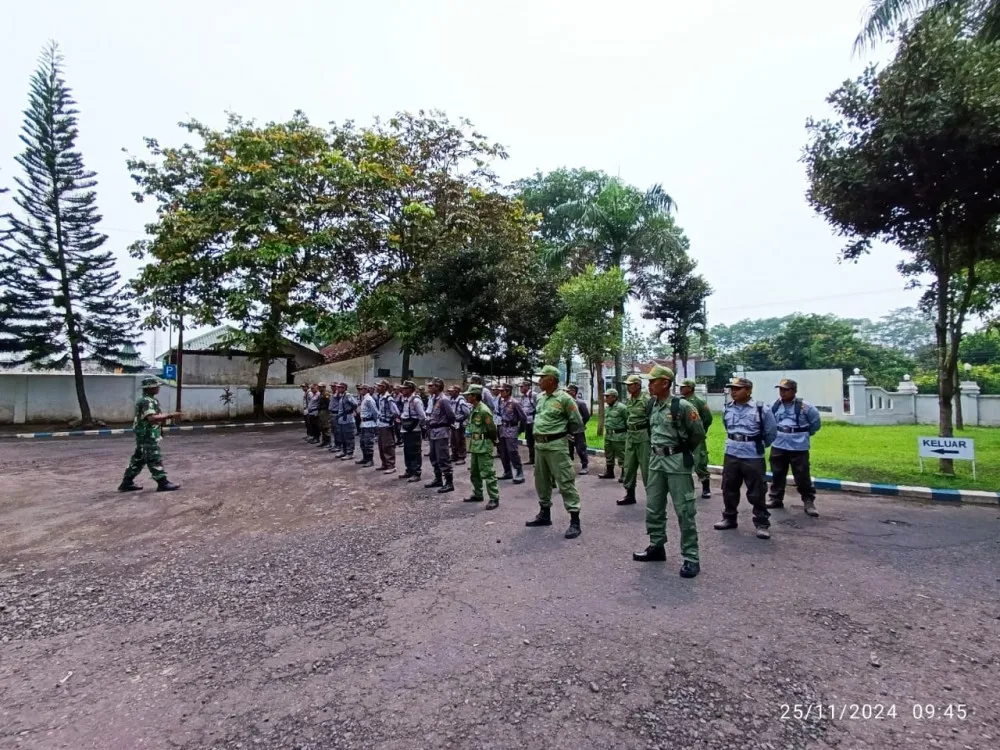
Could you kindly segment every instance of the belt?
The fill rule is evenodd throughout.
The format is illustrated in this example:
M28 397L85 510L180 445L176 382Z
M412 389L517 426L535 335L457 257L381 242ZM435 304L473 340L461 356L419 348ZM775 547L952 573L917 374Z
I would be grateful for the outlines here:
M808 433L811 428L805 427L783 427L779 426L777 429L778 432L788 434Z
M682 448L678 446L651 446L651 454L659 456L671 456L680 454L684 452Z
M542 435L538 434L533 435L536 443L540 443L542 444L555 441L567 437L568 433L564 431L560 433Z
M758 434L754 435L750 435L727 433L728 439L738 442L756 442L762 439L762 435Z
M607 430L607 434L612 435L619 434L623 434L628 432L628 428L622 428L620 429L611 429Z
M480 440L485 439L485 434L483 433L471 433L471 438L475 440Z
M631 432L635 432L646 431L649 426L648 422L644 422L644 423L632 425L626 429Z

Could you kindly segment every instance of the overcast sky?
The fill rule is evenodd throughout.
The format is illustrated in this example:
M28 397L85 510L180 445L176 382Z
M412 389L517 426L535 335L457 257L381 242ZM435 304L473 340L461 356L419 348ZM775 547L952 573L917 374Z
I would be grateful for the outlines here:
M737 0L621 0L615 4L590 0L515 0L475 3L459 0L382 1L308 0L38 1L5 3L0 41L0 184L12 185L21 116L38 53L49 38L59 42L80 112L80 144L87 166L98 173L103 226L128 278L137 268L124 249L141 235L151 209L133 203L123 148L141 154L144 135L170 145L183 139L175 123L190 116L220 126L228 109L261 120L283 120L300 108L318 125L350 118L362 124L402 109L437 108L470 118L481 131L506 145L511 158L498 169L507 180L565 165L602 169L641 187L660 182L679 204L678 219L690 238L692 253L716 291L708 304L712 324L799 311L873 317L916 301L894 269L901 253L886 247L855 265L836 262L843 243L806 203L802 151L807 117L827 115L826 95L872 60L851 55L866 0L741 2Z

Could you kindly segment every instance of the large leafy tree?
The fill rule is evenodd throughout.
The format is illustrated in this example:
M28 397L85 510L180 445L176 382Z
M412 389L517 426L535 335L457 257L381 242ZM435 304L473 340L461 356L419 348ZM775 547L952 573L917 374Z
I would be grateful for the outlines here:
M847 82L828 98L838 118L808 123L811 139L805 154L811 185L808 196L813 207L852 241L842 254L853 261L868 252L874 240L893 242L909 254L901 268L904 274L924 273L933 277L936 344L938 348L939 428L941 436L952 435L952 403L959 342L949 337L950 321L962 321L977 284L976 264L997 253L993 238L1000 205L1000 47L968 37L961 17L937 13L924 15L903 40L895 60L881 73L870 67L858 80ZM953 295L954 283L965 271L967 281L963 295ZM948 474L954 471L951 462L943 459L941 469Z
M127 347L134 346L132 312L123 297L113 255L103 247L108 238L97 230L101 219L96 203L95 173L86 169L76 143L78 133L76 104L63 76L62 58L54 42L45 48L30 84L29 101L20 138L25 148L16 158L25 175L15 179L18 187L14 202L18 210L11 217L10 239L4 252L4 288L0 329L0 350L12 355L7 362L59 369L71 362L82 423L88 425L94 421L86 394L83 367L83 358L90 358L105 367L130 369L120 363Z
M857 331L862 338L877 344L904 352L914 357L923 347L934 344L934 321L932 315L928 315L927 311L916 307L906 307L893 310L875 321L861 320Z
M554 363L562 359L568 351L576 350L593 370L598 373L597 382L598 411L599 415L598 434L603 434L604 412L604 379L601 373L602 363L609 353L617 353L621 345L622 335L621 326L623 318L613 312L615 300L625 295L628 289L628 284L621 269L598 271L595 266L591 266L559 287L559 295L567 313L558 323L544 353L547 360Z
M855 42L856 49L867 47L878 41L889 37L906 21L921 17L924 13L954 12L958 13L968 28L986 42L994 42L1000 40L1000 0L870 0L870 6L862 29Z
M179 284L197 284L199 293L185 296L183 309L196 324L216 324L225 318L240 330L230 342L244 347L260 363L254 397L255 414L262 416L268 365L284 353L283 336L291 334L304 318L319 311L346 309L354 304L360 276L360 259L352 242L367 233L368 214L356 201L360 184L376 184L385 178L375 165L354 161L331 145L331 135L311 125L301 112L287 122L259 125L232 114L225 130L216 130L194 120L181 125L202 143L167 150L150 140L152 159L129 161L139 194L160 200L158 222L150 228L155 240L150 246L135 248L149 262L135 282L138 295L163 294L166 301Z
M657 328L656 335L661 338L666 335L676 370L678 358L683 363L683 376L688 378L687 365L693 336L704 342L708 335L706 301L712 292L712 288L701 274L696 273L697 263L684 252L679 252L670 257L664 265L663 270L653 275L643 315L646 319L655 321Z

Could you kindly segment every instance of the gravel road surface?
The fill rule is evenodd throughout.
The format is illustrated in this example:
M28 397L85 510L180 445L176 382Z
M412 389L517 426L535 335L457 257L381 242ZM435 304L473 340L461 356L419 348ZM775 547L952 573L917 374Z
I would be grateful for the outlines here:
M692 581L679 578L676 520L670 518L667 564L634 564L630 552L645 547L644 506L618 507L619 483L596 478L601 459L581 481L583 536L570 542L561 537L568 520L557 498L552 529L524 528L536 508L531 485L502 484L501 508L493 513L460 501L469 491L466 467L457 467L457 492L445 495L342 462L301 442L298 429L169 436L162 444L166 467L181 492L158 494L145 474L145 491L122 496L115 491L132 446L127 438L0 442L0 748L309 748L664 748L873 748L968 748L1000 748L1000 508L933 506L873 497L820 495L820 519L807 518L796 501L774 515L771 542L754 539L748 512L736 532L715 532L722 498L700 501L702 575Z

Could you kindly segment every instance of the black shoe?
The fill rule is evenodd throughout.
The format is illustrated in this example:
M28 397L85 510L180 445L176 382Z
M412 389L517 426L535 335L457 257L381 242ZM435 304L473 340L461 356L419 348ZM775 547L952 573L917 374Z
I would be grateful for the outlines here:
M468 503L476 503L484 501L484 497L478 497L473 495L469 497L464 499L463 498L463 502Z
M626 489L626 496L623 499L616 501L616 504L620 506L636 504L637 500L636 501L635 490L634 488Z
M624 474L621 474L618 479L618 483L623 484L624 482Z
M418 473L413 475L408 479L408 483L413 483L420 482L421 480L421 475Z
M612 467L608 467L603 474L596 475L601 479L614 479L615 475L614 471Z
M550 526L552 525L550 508L541 508L534 519L525 523L525 527L535 527Z
M142 487L134 483L134 480L123 480L117 489L120 492L129 492L138 491L142 490Z
M353 460L353 454L344 454L340 456L337 458L341 461Z
M710 480L704 480L702 483L702 490L701 499L711 499L711 489Z
M518 470L515 475L513 479L513 484L521 484L525 483L525 479L523 474L523 470Z
M819 514L815 507L814 501L808 500L804 502L804 512L811 517L818 517Z
M700 571L700 564L696 562L684 561L679 573L680 577L685 578L692 578L698 575Z
M531 457L527 462L526 460L525 465L534 465L535 461L533 457Z
M364 461L358 462L361 468L373 468L375 463L371 460L366 460L368 461Z
M770 540L771 534L768 527L756 526L755 533L758 538L764 540Z
M158 483L157 490L159 492L175 491L180 489L180 486L172 483L166 479Z
M772 496L769 496L764 506L769 509L780 509L784 508L783 499L779 499Z
M398 478L402 480L411 478L413 475L411 471L407 470L404 474L401 474Z
M462 458L460 459L453 460L453 464L456 465L463 465L467 462L465 458Z
M453 479L451 475L446 475L444 483L437 491L438 494L443 494L448 493L456 491L453 484Z
M588 475L589 474L589 470L587 466L583 466L577 473L582 476L584 475Z
M361 465L368 463L367 459L366 459L362 457L362 459L357 461L355 461L355 464L360 466Z
M633 552L633 560L641 562L664 562L666 558L665 549L663 546L659 546L649 545L643 552Z
M499 507L499 498L491 498L485 507L485 510L493 510Z
M570 512L571 518L569 526L564 535L565 539L571 539L579 537L582 533L580 525L579 512Z
M439 488L443 486L442 476L435 476L435 478L432 482L425 484L425 488Z
M514 476L511 472L505 472L502 476L498 477L498 480L501 481L507 480L511 480L515 477Z
M738 524L735 519L723 518L722 520L714 524L713 527L716 530L729 530L738 528Z
M310 438L307 442L310 444L314 444L319 443L319 440L314 438Z

